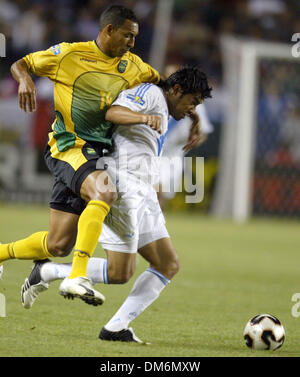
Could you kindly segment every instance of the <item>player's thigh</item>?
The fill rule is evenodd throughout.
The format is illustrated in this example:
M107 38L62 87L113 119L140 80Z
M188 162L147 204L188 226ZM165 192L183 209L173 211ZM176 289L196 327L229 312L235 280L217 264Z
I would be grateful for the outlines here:
M126 283L130 279L133 274L135 270L136 253L130 253L120 252L104 249L107 255L108 267L108 279L109 283L114 284L121 284Z
M170 280L179 270L179 262L178 255L169 237L165 237L152 242L138 249L139 254L150 263L150 267L154 268L161 273Z
M105 202L110 206L112 205L117 198L117 194L115 186L112 181L108 173L104 170L97 170L87 175L82 184L80 190L80 195L87 203L91 200L101 200Z
M58 181L64 182L65 186L80 198L86 202L93 200L103 200L110 206L116 197L116 189L113 190L111 180L107 185L107 180L101 178L107 174L104 170L100 170L97 167L98 158L102 157L102 148L100 144L96 151L92 145L77 137L73 144L69 149L62 151L54 137L52 135L45 152L45 161L51 173L55 176Z
M58 210L50 208L50 228L49 233L47 239L47 245L49 252L55 256L61 256L59 257L67 256L71 252L76 240L77 234L77 228L79 217L79 215L72 213Z

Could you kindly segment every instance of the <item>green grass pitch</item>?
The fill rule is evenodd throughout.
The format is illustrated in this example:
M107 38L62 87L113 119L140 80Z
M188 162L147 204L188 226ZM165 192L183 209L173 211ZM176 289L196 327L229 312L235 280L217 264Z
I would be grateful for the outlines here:
M128 294L138 274L145 270L147 264L138 256L136 273L129 283L122 285L105 286L97 285L106 297L106 303L101 307L91 307L78 300L70 301L64 300L58 293L59 282L55 282L47 292L42 294L31 310L24 310L20 301L20 289L25 277L30 273L31 261L10 261L5 264L5 271L0 286L0 291L6 297L6 317L0 318L0 356L41 356L152 357L178 357L263 356L274 357L299 356L300 318L292 316L292 308L295 304L291 299L294 293L300 292L300 241L299 222L259 219L240 225L225 221L218 221L206 216L168 213L166 217L169 231L180 258L181 270L155 303L131 324L139 338L152 343L148 346L102 341L98 339L99 330L115 312ZM8 205L1 204L0 209L0 241L5 242L22 238L36 231L48 229L48 207ZM277 316L282 322L286 331L286 339L282 348L276 351L253 351L244 346L243 329L248 319L259 313L267 313ZM94 256L104 256L103 250L98 246ZM60 262L71 261L70 257L66 259L56 259Z

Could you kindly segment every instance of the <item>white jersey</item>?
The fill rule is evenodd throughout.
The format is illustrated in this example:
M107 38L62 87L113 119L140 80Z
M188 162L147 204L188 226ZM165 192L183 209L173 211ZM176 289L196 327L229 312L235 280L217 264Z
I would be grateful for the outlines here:
M148 156L153 157L161 155L165 135L168 129L168 121L169 115L167 103L162 89L155 85L150 83L146 83L130 89L121 92L118 97L112 105L117 105L126 107L133 111L143 113L149 115L156 115L161 117L162 123L162 133L160 134L156 131L151 129L148 125L142 124L127 126L118 126L114 133L113 138L115 142L116 152L120 151L122 149L126 149L128 153L129 158L133 157L135 158Z
M126 126L118 125L113 135L114 151L109 157L100 158L108 166L107 171L117 188L118 194L118 199L113 205L103 225L100 241L104 249L121 252L134 253L141 247L156 240L169 236L165 226L165 220L158 202L156 193L152 185L156 183L152 176L158 180L159 174L159 158L161 154L165 136L168 128L168 109L166 100L162 89L152 84L143 84L134 88L123 91L113 104L129 108L133 111L151 115L160 116L162 121L162 135L153 130L147 125L141 124ZM143 174L147 176L145 181Z

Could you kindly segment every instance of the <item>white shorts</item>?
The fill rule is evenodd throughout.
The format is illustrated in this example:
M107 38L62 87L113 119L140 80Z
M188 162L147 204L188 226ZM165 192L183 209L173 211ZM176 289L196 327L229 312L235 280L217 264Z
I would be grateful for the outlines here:
M156 191L149 184L143 184L135 185L133 180L128 186L128 190L123 193L119 193L119 197L112 207L104 222L102 232L99 241L104 249L120 252L129 253L136 253L138 249L152 242L162 238L169 237L165 224L165 219L159 204Z

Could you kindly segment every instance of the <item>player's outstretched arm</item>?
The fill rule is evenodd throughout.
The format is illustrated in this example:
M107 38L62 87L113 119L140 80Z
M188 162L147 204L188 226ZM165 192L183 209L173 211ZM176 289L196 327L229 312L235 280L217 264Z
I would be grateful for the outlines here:
M193 111L189 113L189 117L191 118L192 122L191 126L190 127L189 137L187 143L183 148L184 152L186 153L198 145L204 142L206 138L206 135L202 132L201 125L201 121L199 116L196 111Z
M117 105L113 105L107 110L105 119L115 124L123 125L145 124L160 133L161 133L161 117L154 115L149 115L133 111L126 107Z
M32 79L27 65L24 59L20 59L14 63L11 67L11 72L13 77L19 84L18 92L19 100L19 104L20 108L26 112L27 112L27 107L30 113L36 110L36 87Z

